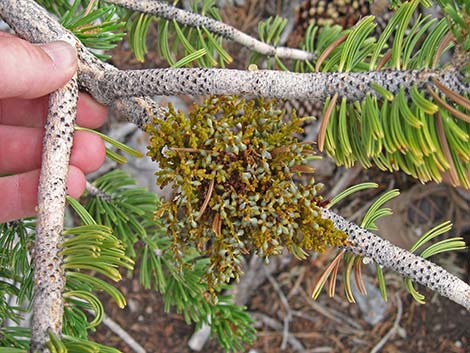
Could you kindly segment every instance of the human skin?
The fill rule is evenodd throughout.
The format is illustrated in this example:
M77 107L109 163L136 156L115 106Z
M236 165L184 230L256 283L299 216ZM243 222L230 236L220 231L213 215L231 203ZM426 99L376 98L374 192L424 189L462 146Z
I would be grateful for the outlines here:
M0 33L0 175L7 175L0 178L0 223L34 215L37 202L37 191L41 161L43 129L47 115L48 103L48 94L63 86L77 70L77 63L74 49L64 42L57 42L44 46L34 45L4 32ZM73 197L78 197L84 192L86 183L85 174L92 172L100 167L105 157L105 149L102 139L91 133L79 131L74 134L74 142L71 155L67 184L67 193ZM80 93L77 114L77 124L84 127L99 128L107 117L107 109L93 100L88 94Z

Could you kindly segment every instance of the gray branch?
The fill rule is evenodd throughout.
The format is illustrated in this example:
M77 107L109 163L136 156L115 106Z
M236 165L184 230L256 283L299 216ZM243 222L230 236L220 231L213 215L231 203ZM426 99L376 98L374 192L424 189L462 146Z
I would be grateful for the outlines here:
M232 40L254 51L267 56L276 56L280 58L303 60L312 60L315 54L298 49L283 47L274 47L266 43L260 41L238 30L231 26L213 19L172 6L164 2L153 0L106 0L107 2L119 5L135 11L149 14L153 14L168 20L175 20L181 24L193 27L204 27L212 33L217 34L228 40Z
M345 248L355 254L368 257L381 266L393 269L400 274L409 278L413 281L425 286L470 310L470 286L455 276L449 273L441 267L410 252L398 247L386 240L348 221L331 211L326 209L322 209L322 215L326 218L330 219L334 222L335 227L345 232L348 236L349 243Z
M128 347L132 349L136 353L146 353L146 351L139 342L138 342L126 331L116 322L110 317L104 313L103 322L109 329L126 343Z
M46 352L45 343L49 340L48 335L49 330L60 336L62 331L63 301L62 293L65 285L64 271L62 267L63 258L59 253L61 248L64 217L67 175L70 155L73 139L74 125L78 95L78 84L75 76L66 86L51 94L49 101L49 111L43 143L43 154L41 171L38 190L38 215L36 237L33 253L34 265L34 290L31 351Z
M136 125L142 129L152 122L152 117L164 117L167 111L167 109L158 104L152 99L148 97L124 97L112 101L110 105L111 109L115 114L115 115L124 117L128 121Z
M87 181L86 182L86 190L90 196L97 197L103 200L108 202L112 201L113 198L112 195L105 192L100 189L91 183Z
M114 70L105 72L102 80L96 83L96 94L106 101L112 101L119 98L143 95L173 95L178 94L201 95L240 95L273 98L297 99L321 101L338 93L340 99L345 98L349 101L363 100L367 93L375 96L379 94L371 87L372 83L378 84L392 93L397 94L402 86L409 88L414 85L421 89L425 89L427 85L434 86L431 78L436 78L450 89L456 92L470 92L470 85L464 82L464 78L458 71L451 68L437 71L427 70L412 70L408 71L392 70L331 73L327 72L315 73L297 73L268 70L249 71L221 69L183 69L174 69L130 70L126 71Z

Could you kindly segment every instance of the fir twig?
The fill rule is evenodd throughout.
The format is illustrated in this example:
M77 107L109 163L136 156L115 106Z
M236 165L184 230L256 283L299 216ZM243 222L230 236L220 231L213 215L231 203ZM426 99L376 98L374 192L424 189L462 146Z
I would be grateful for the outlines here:
M91 183L87 181L86 184L86 189L88 193L92 196L96 196L106 201L110 201L112 200L112 196L111 195L104 192Z
M49 102L49 110L43 147L43 158L38 191L38 215L36 239L33 251L34 265L34 291L31 351L44 351L45 345L49 338L48 330L60 336L62 330L63 300L62 294L65 284L64 273L61 267L62 261L59 254L64 213L67 175L70 155L78 94L77 79L76 75L68 84L51 95ZM38 5L32 2L10 1L1 1L0 6L0 13L18 33L26 36L33 31L41 31L42 25L28 9L34 8L41 9ZM62 31L56 32L52 31L48 36L48 40L64 40L75 46L76 42L75 37L69 33ZM50 22L56 21L43 11L42 16Z
M145 95L183 93L198 94L233 94L258 95L269 97L296 98L296 97L321 99L339 92L338 95L349 100L361 99L368 93L375 96L375 91L370 86L374 83L393 93L398 93L401 87L410 87L413 83L417 88L434 87L434 78L456 93L465 93L469 91L469 85L459 71L448 68L444 70L410 71L388 70L364 72L296 74L282 72L260 71L253 72L191 69L136 71L123 72L97 59L81 44L77 43L79 62L78 78L81 86L90 92L97 100L108 105L113 105L132 115L130 119L140 126L146 125L152 115L164 116L165 110L147 98L133 97ZM56 334L60 334L62 302L60 294L63 282L60 266L60 258L54 256L59 243L63 220L63 205L65 193L65 179L71 142L66 140L69 132L63 125L57 125L56 131L64 131L65 139L53 139L46 133L45 155L54 158L43 162L44 175L41 180L39 212L38 239L35 249L36 274L35 321L33 325L33 347L41 350L48 336L46 331L52 328ZM338 228L346 232L351 242L345 248L357 254L369 256L380 265L389 267L421 284L425 285L470 310L470 287L462 281L430 262L401 249L327 210L323 210L323 216L332 220ZM42 8L31 0L0 0L0 16L8 22L20 36L33 42L47 42L53 40L68 38L71 43L76 43L73 36ZM73 80L67 87L52 96L49 119L57 119L64 110L57 108L62 101L69 107L72 114L66 116L67 123L73 126L73 114L75 107L76 86ZM44 195L58 177L55 189L58 201L48 202ZM51 264L55 283L51 288L49 270L40 266ZM58 154L50 153L49 143L56 143L60 148ZM45 243L43 233L50 228L55 230ZM54 175L46 174L46 169Z
M81 43L75 39L78 55L78 73L79 85L86 88L94 97L98 101L103 104L109 105L141 128L149 122L152 116L163 116L166 110L148 97L129 97L112 101L106 101L102 99L96 86L97 83L103 79L103 73L111 70L117 70L114 66L106 63L100 60L95 56ZM75 38L71 32L67 30L43 8L33 1L29 0L10 0L6 1L0 1L0 17L13 28L14 31L21 37L33 43L46 43L58 38L72 37Z
M76 107L78 96L78 84L75 76L68 84L51 95L49 101L49 112L43 146L43 158L38 190L38 215L36 239L33 251L34 267L34 284L35 282L33 305L32 336L31 346L33 351L43 352L44 344L49 340L48 331L52 330L56 335L62 335L63 299L62 294L65 284L64 271L62 267L62 257L59 252L62 241L62 234L64 218L66 187L69 160L72 144L73 128L76 115ZM62 137L57 139L57 133Z
M289 305L289 301L283 292L280 286L275 279L270 273L266 271L267 278L279 297L280 300L286 311L283 321L282 340L280 348L281 350L285 350L287 347L287 343L289 332L289 325L292 320L292 311Z
M243 70L215 69L182 69L173 69L130 70L126 71L114 70L105 72L103 78L97 84L101 99L109 101L122 97L127 97L143 95L175 95L179 94L200 95L244 95L268 98L301 99L307 100L320 101L337 94L340 101L343 97L350 101L359 101L364 99L368 93L373 96L379 95L371 84L383 87L394 95L400 93L400 87L410 87L414 85L420 89L424 89L428 86L434 86L432 79L437 79L455 92L470 92L470 86L459 72L450 68L439 70L389 70L358 72L339 72L297 73L266 70L247 71Z
M394 245L388 241L346 220L342 217L326 209L322 209L322 213L325 218L331 219L336 227L345 232L348 236L348 243L345 248L357 255L365 256L370 258L381 266L390 268L416 282L425 286L470 310L470 286L457 277L449 273L441 267L410 252Z
M392 336L393 335L398 331L400 327L399 325L402 317L403 311L403 305L401 300L398 294L395 295L395 296L397 304L397 313L393 325L390 329L382 338L372 349L369 353L377 353L381 351L383 347Z
M103 318L103 324L107 326L107 327L127 344L134 352L139 353L146 353L146 350L127 332L116 322L109 317L109 316L105 314Z
M73 128L76 115L76 107L78 96L78 84L75 76L66 86L50 95L49 112L43 146L43 158L38 190L38 215L36 239L33 251L34 265L34 291L31 351L43 351L44 345L49 338L48 331L52 330L55 334L60 335L62 330L63 300L62 294L65 283L64 272L62 266L62 258L59 253L62 240L62 235L64 216L67 174L72 143ZM58 133L62 138L56 138Z
M254 51L267 56L276 56L280 58L287 58L301 60L313 60L314 54L298 49L282 47L274 47L268 44L258 40L240 31L229 25L201 15L177 8L165 2L149 0L107 0L107 2L125 7L132 10L155 15L170 20L176 20L178 23L193 27L203 27L215 34L217 34L227 39L232 40Z

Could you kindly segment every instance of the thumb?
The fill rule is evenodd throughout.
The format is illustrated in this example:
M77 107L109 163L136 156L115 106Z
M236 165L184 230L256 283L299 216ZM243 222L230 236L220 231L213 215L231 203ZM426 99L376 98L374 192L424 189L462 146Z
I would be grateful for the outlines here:
M8 98L12 97L21 98L34 98L46 95L63 86L73 75L77 69L77 62L75 49L67 43L59 41L40 45L35 45L11 35L0 32L0 98Z

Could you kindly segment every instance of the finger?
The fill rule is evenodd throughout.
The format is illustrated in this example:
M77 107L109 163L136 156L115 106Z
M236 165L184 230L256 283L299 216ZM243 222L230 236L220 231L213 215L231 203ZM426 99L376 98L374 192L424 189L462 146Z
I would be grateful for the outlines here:
M23 173L40 167L41 161L43 129L34 128L4 126L0 126L0 173ZM74 143L72 150L70 164L80 168L84 173L88 173L98 169L103 162L105 157L105 151L104 144L99 136L87 132L77 131L75 134Z
M108 115L108 108L105 106L95 101L89 94L85 93L80 93L78 102L77 111L77 125L89 128L94 129L98 128L103 125Z
M36 99L25 99L13 98L0 100L0 124L7 125L34 127L40 127L44 126L47 117L48 105L48 96L44 96ZM108 109L104 106L96 102L89 94L80 92L77 109L77 125L90 128L99 128L104 122L108 113Z
M40 168L41 158L43 130L41 129L6 126L0 126L0 173L7 173L11 174L16 173L21 173L35 169Z
M3 125L22 126L29 127L43 127L45 124L48 108L48 96L34 99L21 99L17 98L3 99L0 100L0 124Z
M41 97L61 87L68 81L69 81L77 69L77 62L75 49L65 42L58 41L40 45L35 45L11 35L0 35L0 75L2 82L0 86L0 98L8 98L12 97L29 98Z
M74 136L74 142L71 153L70 164L79 168L86 174L90 173L98 169L103 164L105 157L105 148L103 140L95 134L83 131L77 131Z
M37 204L37 193L39 176L40 170L35 170L26 173L0 178L0 193L2 196L0 199L0 223L8 222L14 220L35 215ZM84 192L86 185L86 180L82 171L75 167L71 166L68 173L67 184L67 193L71 196L77 198Z

